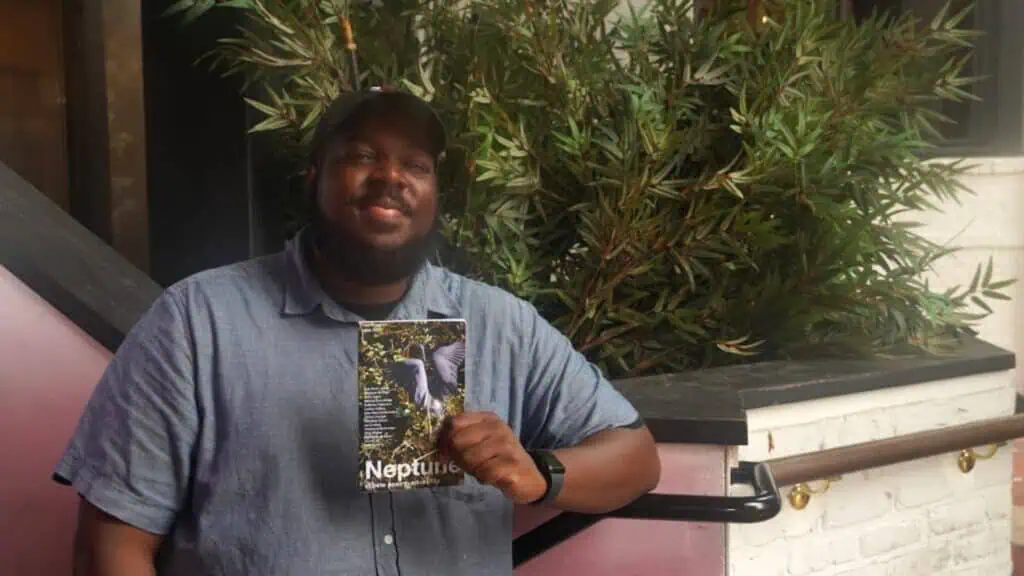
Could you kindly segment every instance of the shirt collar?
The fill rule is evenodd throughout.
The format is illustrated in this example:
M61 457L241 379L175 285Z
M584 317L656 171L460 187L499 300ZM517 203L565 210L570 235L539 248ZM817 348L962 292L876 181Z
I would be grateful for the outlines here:
M358 315L345 309L328 296L310 268L305 256L304 243L308 229L304 229L287 242L284 255L286 265L282 307L282 315L307 315L319 308L329 317L340 322L357 322L363 320ZM445 271L427 263L412 278L410 286L405 295L389 316L390 320L402 320L425 319L433 317L451 318L460 317L461 309L449 290Z

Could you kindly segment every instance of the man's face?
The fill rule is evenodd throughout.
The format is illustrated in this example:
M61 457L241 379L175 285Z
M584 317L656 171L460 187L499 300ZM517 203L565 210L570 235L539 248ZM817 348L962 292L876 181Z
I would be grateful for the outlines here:
M349 135L336 138L326 145L315 179L317 201L313 225L319 248L341 275L349 280L369 285L397 282L412 274L425 260L430 248L430 237L437 215L437 186L434 157L428 152L421 131L400 115L372 117Z

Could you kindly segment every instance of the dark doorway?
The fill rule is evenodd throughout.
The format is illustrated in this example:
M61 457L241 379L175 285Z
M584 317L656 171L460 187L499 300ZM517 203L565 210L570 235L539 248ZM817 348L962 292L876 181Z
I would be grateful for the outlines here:
M210 68L209 61L195 62L214 47L217 38L233 33L236 10L215 10L187 26L177 17L164 17L168 1L147 1L143 3L143 53L145 81L148 181L152 278L164 286L202 270L246 259L254 252L249 179L249 157L245 106L239 80L223 78Z

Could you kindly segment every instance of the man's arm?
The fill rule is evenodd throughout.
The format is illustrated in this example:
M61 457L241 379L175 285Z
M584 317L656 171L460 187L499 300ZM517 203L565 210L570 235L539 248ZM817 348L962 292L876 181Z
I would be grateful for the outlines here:
M184 504L191 475L191 457L198 427L198 412L195 401L191 338L184 312L174 292L168 291L163 294L129 332L92 394L69 445L55 471L54 480L75 489L81 496L74 550L75 576L134 576L155 574L155 552Z
M604 430L588 437L576 446L553 451L566 469L563 489L553 504L559 509L587 513L603 513L622 507L655 488L660 478L660 462L653 438L645 426L635 428L616 428Z
M525 447L533 449L551 449L565 467L564 486L554 504L560 509L590 513L605 512L622 506L656 487L660 477L660 462L654 440L635 409L592 363L576 350L568 339L537 313L533 306L524 303L520 323L523 328L522 343L530 369L527 376L522 437Z
M155 576L154 559L163 537L136 528L109 515L82 498L78 509L78 524L74 545L74 576Z
M554 451L566 469L565 483L553 505L563 510L587 513L603 513L619 508L656 486L660 472L660 464L653 440L645 427L608 429L591 435L575 446ZM447 422L440 439L441 458L454 460L459 466L485 484L496 487L517 504L527 504L540 501L547 490L546 481L532 459L506 422L491 412L467 412L456 416Z
M571 342L541 317L531 305L521 302L518 317L508 324L518 332L514 356L523 362L513 372L519 375L511 385L522 392L524 410L520 437L516 436L505 422L491 413L467 413L453 417L442 437L441 452L483 483L497 487L516 503L535 502L544 495L547 484L526 449L550 449L565 467L564 484L554 504L563 510L590 513L606 512L623 506L656 486L660 477L660 463L654 441L634 408L603 376L598 369L573 348Z

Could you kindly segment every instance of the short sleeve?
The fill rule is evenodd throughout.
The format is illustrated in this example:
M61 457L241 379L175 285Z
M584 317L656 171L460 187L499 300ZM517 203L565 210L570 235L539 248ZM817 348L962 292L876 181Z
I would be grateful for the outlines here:
M84 498L98 508L128 524L155 534L167 534L184 502L191 472L190 458L198 427L193 378L191 344L186 318L174 293L166 291L128 333L91 396L68 447L55 469L54 480L74 487Z
M628 401L603 375L600 370L575 349L569 340L542 317L532 305L524 302L519 324L525 358L529 365L526 375L523 424L520 438L527 448L553 449L577 445L593 434L612 428L635 426L640 420L640 415Z

